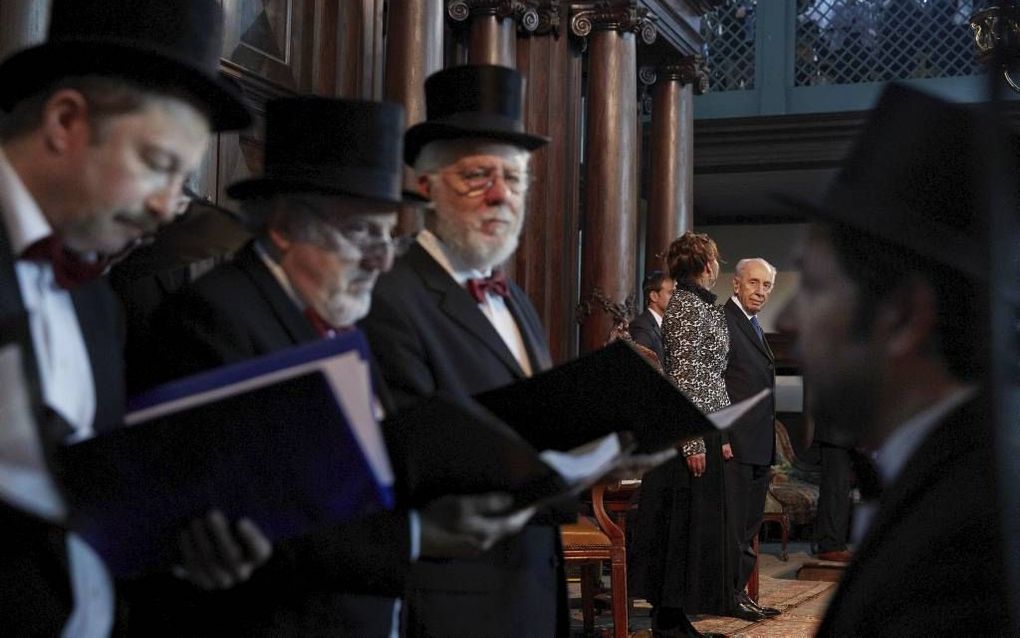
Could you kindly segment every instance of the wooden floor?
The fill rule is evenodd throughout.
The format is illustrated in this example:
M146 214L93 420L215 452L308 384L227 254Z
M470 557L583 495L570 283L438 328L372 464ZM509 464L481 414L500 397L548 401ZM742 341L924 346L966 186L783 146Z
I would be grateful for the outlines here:
M783 613L777 617L754 623L727 617L700 616L692 619L699 630L724 633L728 636L750 638L808 638L813 637L837 583L796 580L798 567L811 558L806 544L791 544L789 562L779 561L779 545L764 544L762 548L759 604L780 609ZM631 638L647 638L651 636L647 605L638 600L630 621ZM599 638L612 636L611 614L607 611L597 618L595 636ZM575 609L572 614L573 636L583 636L580 611ZM572 587L571 595L577 595Z

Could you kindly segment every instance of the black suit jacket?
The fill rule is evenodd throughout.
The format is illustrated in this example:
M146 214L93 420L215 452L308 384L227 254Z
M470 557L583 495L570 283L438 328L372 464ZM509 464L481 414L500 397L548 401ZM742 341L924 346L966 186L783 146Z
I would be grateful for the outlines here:
M993 427L983 398L974 399L945 418L913 454L894 484L886 489L867 535L845 573L817 635L825 637L862 636L1017 636L1020 628L1009 624L1007 609L1011 594L1003 567L1004 546L1000 524Z
M371 312L363 324L388 385L398 403L410 403L439 392L455 397L466 397L523 379L523 371L477 303L420 245L415 244L376 285ZM547 636L566 631L565 596L560 557L558 527L548 524L530 525L518 536L504 541L476 560L422 561L412 569L412 589L408 597L410 635L437 636L513 636L522 635ZM511 282L508 306L519 328L534 371L549 368L551 361L540 320L524 293Z
M629 332L634 341L652 350L656 354L659 359L659 364L665 366L665 358L662 340L661 327L657 324L655 318L647 307L643 312L633 319L629 324Z
M167 580L131 584L131 633L144 636L152 632L182 635L295 636L387 635L392 621L393 598L402 594L410 557L410 531L406 512L386 512L352 524L331 528L277 545L269 563L256 571L251 581L224 593L206 594ZM161 351L152 355L164 377L171 378L239 361L319 338L310 324L272 275L250 242L232 262L226 262L170 298L154 315ZM350 597L350 593L368 594L376 597Z
M0 615L5 632L15 635L59 635L73 607L72 593L69 580L64 527L39 518L19 508L0 502L0 528L4 529L7 541L0 546ZM122 353L119 306L105 282L97 281L72 290L71 295L90 361L96 394L96 413L92 424L98 432L108 431L120 423L124 403ZM43 405L40 380L28 320L14 266L15 261L7 237L5 225L0 221L0 347L13 346L20 350L26 388L50 467L59 481L63 478L60 470L59 447L68 427Z
M775 374L773 354L767 343L760 341L750 322L732 298L724 305L730 340L730 346L727 365L724 375L727 391L732 404L754 395L764 389L775 390ZM728 433L735 460L741 463L759 465L771 465L774 461L775 446L774 423L775 399L773 394L754 407L735 424Z

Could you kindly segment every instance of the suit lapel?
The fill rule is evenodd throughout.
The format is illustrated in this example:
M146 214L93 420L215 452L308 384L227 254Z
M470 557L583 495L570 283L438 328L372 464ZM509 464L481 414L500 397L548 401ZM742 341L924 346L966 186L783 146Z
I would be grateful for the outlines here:
M314 329L265 264L255 248L254 241L247 244L238 254L235 260L237 266L251 281L276 318L295 344L315 340L317 336Z
M526 301L523 297L525 293L515 284L510 285L510 295L507 300L508 306L521 333L534 374L552 367L551 356L545 344L544 334L536 332L536 327L531 322L526 320L524 310Z
M476 338L518 378L524 378L524 374L515 358L491 323L478 307L474 299L417 243L412 245L405 257L412 269L422 280L426 288L436 295L439 309L468 333ZM524 334L522 322L518 321L519 327ZM525 336L525 343L528 344L529 338Z
M726 311L732 314L735 319L735 323L755 347L771 361L774 359L773 354L766 340L759 338L750 321L743 312L731 298L725 303Z

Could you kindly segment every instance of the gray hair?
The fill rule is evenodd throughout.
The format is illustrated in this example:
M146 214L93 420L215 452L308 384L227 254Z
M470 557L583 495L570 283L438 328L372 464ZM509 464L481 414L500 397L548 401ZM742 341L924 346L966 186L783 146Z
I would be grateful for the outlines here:
M441 139L430 142L422 148L414 164L414 169L417 174L435 171L454 163L463 156L474 154L485 154L497 149L511 149L522 157L526 165L530 159L531 153L524 149L509 143L486 138L459 138L457 139Z
M735 266L734 270L735 276L740 276L743 270L753 262L758 262L768 269L773 278L775 278L777 274L777 270L773 265L763 258L756 257L754 258L745 258L738 261Z

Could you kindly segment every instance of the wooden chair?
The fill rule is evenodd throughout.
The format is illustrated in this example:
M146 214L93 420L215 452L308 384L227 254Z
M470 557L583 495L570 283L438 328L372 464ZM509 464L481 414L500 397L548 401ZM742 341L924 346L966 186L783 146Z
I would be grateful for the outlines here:
M611 561L611 603L615 638L628 638L628 615L625 537L623 530L606 511L605 498L607 488L612 488L616 484L599 484L592 488L591 497L594 520L586 516L580 516L577 523L560 526L564 557L567 564L579 564L581 568L581 590L584 630L587 636L594 633L594 601L603 561Z

